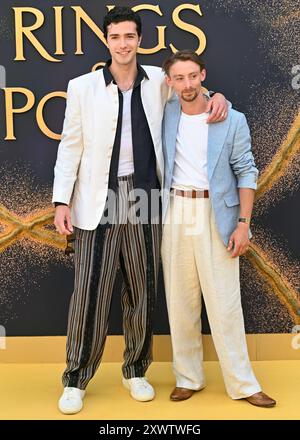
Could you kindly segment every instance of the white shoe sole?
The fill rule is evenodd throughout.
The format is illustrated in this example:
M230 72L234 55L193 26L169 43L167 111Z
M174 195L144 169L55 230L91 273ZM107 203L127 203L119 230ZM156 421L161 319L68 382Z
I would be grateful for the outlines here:
M62 408L59 404L58 406L59 410L64 414L70 415L75 414L81 411L83 407L83 403L79 409L66 409Z

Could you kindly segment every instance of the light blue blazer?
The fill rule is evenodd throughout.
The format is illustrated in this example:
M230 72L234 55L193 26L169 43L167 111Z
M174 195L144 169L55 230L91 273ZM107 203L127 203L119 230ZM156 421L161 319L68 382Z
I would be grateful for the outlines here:
M257 186L258 173L251 150L251 138L245 115L230 108L227 119L222 122L209 124L208 130L207 167L209 184L210 198L215 217L217 228L223 242L227 246L231 235L236 227L240 209L239 195L238 188L251 188L255 190ZM163 194L162 199L162 221L165 222L170 196L170 191L175 161L176 145L176 138L181 112L180 100L175 95L166 105L164 113L163 126L163 150L165 161ZM251 230L248 235L251 239Z

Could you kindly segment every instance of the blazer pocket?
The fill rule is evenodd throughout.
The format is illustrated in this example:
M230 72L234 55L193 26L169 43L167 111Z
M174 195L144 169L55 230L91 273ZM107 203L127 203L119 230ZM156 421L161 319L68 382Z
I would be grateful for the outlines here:
M224 200L227 207L232 207L240 204L239 198L237 194L228 194L224 196Z

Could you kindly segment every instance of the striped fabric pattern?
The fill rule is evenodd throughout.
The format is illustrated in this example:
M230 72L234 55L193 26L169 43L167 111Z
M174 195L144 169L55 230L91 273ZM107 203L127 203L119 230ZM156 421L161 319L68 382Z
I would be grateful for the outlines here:
M125 341L124 361L122 371L125 378L143 377L152 360L152 353L153 315L156 299L159 263L159 254L161 238L161 225L154 222L146 224L137 221L134 225L128 221L123 222L126 213L130 207L128 200L128 194L133 188L133 175L119 178L119 189L117 195L116 214L123 219L122 222L112 224L101 222L96 229L91 231L75 228L75 271L74 290L70 304L68 320L67 343L67 367L63 375L63 386L85 389L87 385L95 373L101 361L108 329L108 321L114 284L118 267L122 269L123 280L121 298L123 314L123 326Z

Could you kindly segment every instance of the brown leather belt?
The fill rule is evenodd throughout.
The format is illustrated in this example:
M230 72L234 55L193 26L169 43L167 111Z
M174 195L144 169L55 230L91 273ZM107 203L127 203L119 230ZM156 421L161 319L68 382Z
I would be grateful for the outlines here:
M209 191L207 190L188 190L172 189L171 191L173 195L174 195L191 198L209 198Z

